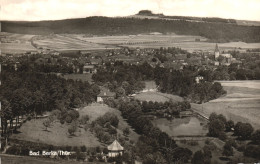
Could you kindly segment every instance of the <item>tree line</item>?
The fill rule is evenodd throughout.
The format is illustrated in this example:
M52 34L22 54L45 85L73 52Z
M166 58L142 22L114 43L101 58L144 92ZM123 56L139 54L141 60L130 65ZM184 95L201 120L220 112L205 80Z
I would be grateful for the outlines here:
M95 101L96 97L99 92L99 88L95 85L91 85L87 82L68 80L58 77L52 74L47 74L32 72L14 72L10 71L2 70L1 75L2 80L2 84L0 87L0 96L2 104L1 117L1 123L2 133L7 135L8 131L8 122L10 122L10 128L14 127L13 126L13 120L16 119L16 125L19 120L20 116L25 116L32 118L42 114L46 111L59 110L64 116L64 118L67 118L70 109L78 107L83 104L87 104Z
M168 135L167 133L163 132L158 128L153 125L150 119L144 111L146 110L139 100L131 99L121 99L114 101L115 105L121 112L123 117L126 119L130 126L132 126L137 133L141 135L138 141L135 146L135 151L144 161L144 163L148 163L173 162L182 161L187 162L191 157L192 153L189 149L185 148L178 147L175 142L173 138ZM112 105L109 102L108 105Z

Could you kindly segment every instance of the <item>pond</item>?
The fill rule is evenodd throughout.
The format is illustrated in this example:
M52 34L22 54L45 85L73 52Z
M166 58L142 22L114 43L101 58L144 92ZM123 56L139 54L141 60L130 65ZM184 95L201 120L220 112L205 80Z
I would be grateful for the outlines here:
M206 135L208 131L206 127L205 126L205 122L201 120L196 117L186 117L182 118L175 118L172 120L168 120L165 118L161 118L154 120L153 119L153 124L163 131L164 132L171 136L191 136Z

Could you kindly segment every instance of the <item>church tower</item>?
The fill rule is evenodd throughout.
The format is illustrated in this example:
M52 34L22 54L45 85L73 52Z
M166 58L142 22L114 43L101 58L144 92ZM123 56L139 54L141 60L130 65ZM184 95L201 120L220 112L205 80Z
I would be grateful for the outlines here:
M218 44L216 44L214 53L215 57L216 60L218 58L220 54L218 46Z

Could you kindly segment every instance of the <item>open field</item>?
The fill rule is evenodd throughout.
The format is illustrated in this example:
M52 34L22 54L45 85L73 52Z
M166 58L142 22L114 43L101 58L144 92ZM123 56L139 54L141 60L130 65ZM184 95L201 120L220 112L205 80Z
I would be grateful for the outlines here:
M87 37L83 35L73 35L75 38L89 42L94 43L104 44L117 45L135 48L135 47L144 48L149 48L172 47L180 47L180 48L192 51L197 50L213 50L215 45L215 43L210 43L205 41L208 39L198 36L182 35L178 35L172 34L164 35L159 33L155 35L150 34L128 35L130 36L125 35L119 36L105 36L97 37L99 36L91 37ZM260 48L260 43L253 43L235 42L231 42L229 43L221 43L220 42L219 47L226 50L230 49L232 50L235 48L249 49L252 48ZM195 41L195 39L200 39L200 41Z
M141 101L152 101L163 102L171 100L178 102L179 101L183 101L183 98L179 96L175 95L169 94L158 92L157 91L157 87L154 81L146 81L145 84L145 89L141 92L135 95L134 98L135 98Z
M151 48L170 47L178 47L186 50L191 52L197 50L209 51L213 51L216 43L202 42L192 42L188 41L190 42L167 42L149 43L137 44L129 45L125 45L128 47L132 47L132 48L136 47L143 48ZM218 45L220 49L230 50L234 50L236 48L247 49L256 48L260 48L260 43L253 43L235 42L231 42L229 43L219 43Z
M51 36L42 36L39 38L33 41L37 48L47 49L60 51L75 50L94 50L107 49L116 48L116 47L108 45L96 44L97 43L88 42L71 37L71 35L55 35Z
M206 136L207 132L208 134L208 129L205 125L208 123L204 121L206 120L201 120L196 117L186 117L182 118L175 118L172 120L171 121L166 119L167 118L162 118L156 119L152 121L155 126L156 126L164 132L165 132L171 136Z
M22 34L17 34L2 32L0 32L0 38L1 40L0 49L2 53L24 53L28 51L35 51L36 49L32 46L30 41L31 39L34 35Z
M15 54L24 53L30 51L34 51L38 50L36 49L29 43L1 43L0 45L1 53L10 54Z
M138 48L149 48L172 47L179 47L183 49L187 50L191 52L197 50L202 50L211 51L215 48L215 43L208 43L206 38L199 36L184 35L168 34L166 35L158 33L145 34L131 35L107 36L96 36L90 37L83 34L66 34L44 35L38 36L23 34L1 33L0 38L6 41L1 43L0 47L3 53L23 53L27 51L46 49L59 51L82 50L100 50L120 48L117 46L127 47ZM220 49L231 50L238 48L246 49L255 48L260 48L260 43L229 42L231 43L220 43L219 45ZM33 42L37 49L31 45L30 39L34 36ZM195 41L196 39L200 39L200 41Z
M172 99L174 101L183 101L183 98L180 97L176 95L169 94L157 92L153 92L149 91L147 92L143 92L139 94L136 94L134 97L139 100L142 101L152 101L163 102L168 101Z
M79 109L80 116L89 115L90 117L90 121L92 121L108 112L114 113L118 117L119 121L119 123L117 131L119 133L122 135L123 135L123 131L127 126L130 130L129 139L135 141L135 142L138 140L139 136L138 134L133 131L133 130L128 124L125 119L121 116L121 112L119 110L112 108L111 108L104 104L94 103L81 109Z
M260 125L259 121L260 117L260 87L259 89L260 81L255 80L257 81L220 81L224 88L227 92L227 95L203 104L192 104L192 108L195 110L200 112L208 116L213 112L220 114L226 115L227 119L231 119L236 122L238 122L238 121L251 123L252 125L255 129L259 129Z
M172 34L164 35L159 33L154 35L153 34L149 34L129 35L114 36L88 37L84 37L84 35L73 35L77 38L86 41L94 43L110 44L119 45L126 45L137 44L156 43L166 43L185 42L195 42L195 39L199 39L202 41L206 41L206 38L200 37L200 36L180 35Z

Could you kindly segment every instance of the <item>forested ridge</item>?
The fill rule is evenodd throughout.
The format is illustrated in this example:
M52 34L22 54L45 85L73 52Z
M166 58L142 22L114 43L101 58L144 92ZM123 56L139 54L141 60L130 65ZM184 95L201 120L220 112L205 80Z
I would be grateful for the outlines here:
M235 24L224 23L216 22L192 22L184 20L174 20L152 19L122 18L99 17L86 17L88 18L69 19L65 20L49 21L27 22L2 21L2 31L5 32L17 33L30 34L40 34L63 33L75 34L76 33L81 33L92 35L124 35L145 33L154 32L160 32L165 34L173 32L173 33L185 35L197 35L208 38L209 41L216 42L241 41L248 42L260 42L260 27L256 26L243 26Z

